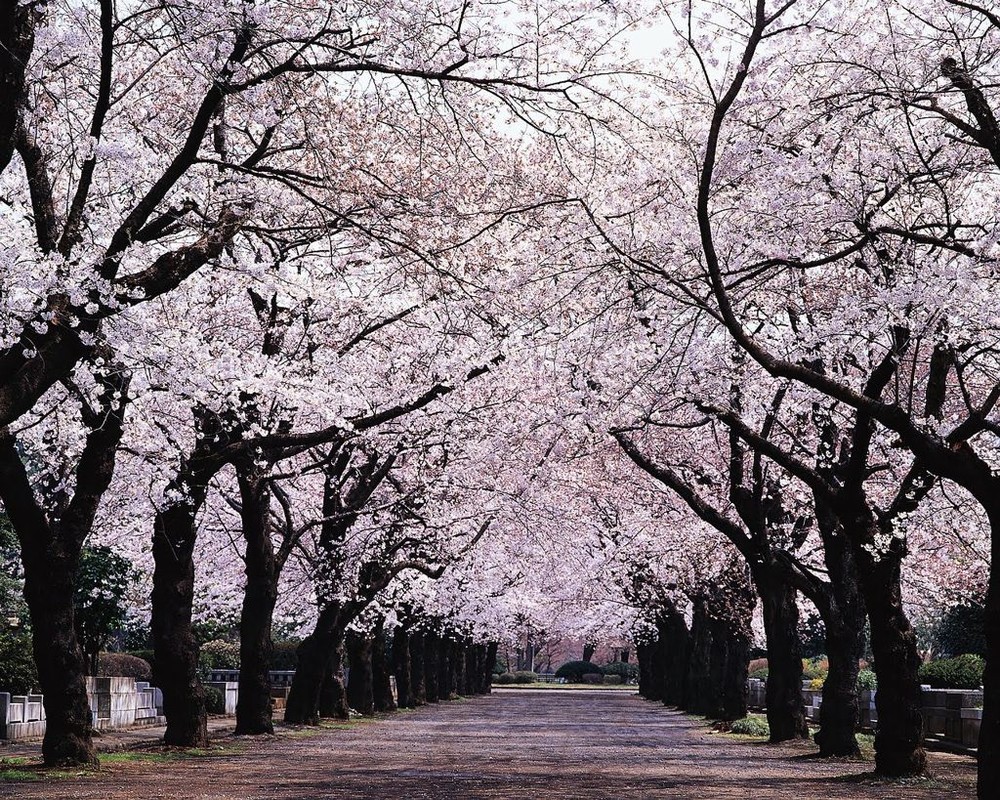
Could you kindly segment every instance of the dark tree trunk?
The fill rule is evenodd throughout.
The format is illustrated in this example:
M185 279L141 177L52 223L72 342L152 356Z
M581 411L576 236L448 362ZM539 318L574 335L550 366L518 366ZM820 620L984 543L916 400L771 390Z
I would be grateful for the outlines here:
M426 692L426 702L431 703L437 703L439 699L438 674L438 663L440 652L440 637L435 632L424 634L424 680Z
M25 574L24 594L32 624L32 645L46 716L46 728L42 748L43 762L49 766L87 766L96 764L91 715L86 689L86 661L76 633L74 607L76 577L83 545L91 531L96 510L113 477L117 448L121 438L129 379L127 372L116 365L111 373L96 376L102 386L99 411L83 411L84 423L90 428L75 468L75 485L71 499L61 492L47 493L45 479L30 481L19 453L16 439L5 427L0 429L0 498L19 541ZM51 501L49 514L36 499L36 489ZM34 11L23 9L15 16L33 19Z
M313 631L297 647L297 665L286 703L284 722L292 724L318 725L320 718L320 697L336 643L343 638L339 627L340 607L334 603L322 608Z
M273 613L277 598L278 570L269 531L269 490L256 471L247 474L241 470L238 476L241 499L241 524L246 547L245 566L246 582L240 620L240 656L239 693L236 711L236 735L273 734L270 670L273 649L272 630Z
M668 611L664 632L668 643L665 656L664 673L662 687L662 702L667 705L679 708L685 707L686 697L686 678L688 671L690 644L690 637L683 614L675 608Z
M365 716L374 716L373 668L372 659L373 641L370 636L351 631L346 636L346 646L349 668L347 688L347 699L349 707Z
M768 664L768 675L766 683L766 714L770 731L770 741L774 743L801 738L807 738L809 734L802 699L802 659L798 628L799 618L796 589L772 565L760 565L754 571L754 584L762 605Z
M397 702L393 695L391 683L391 672L390 655L387 651L387 638L381 621L376 629L373 640L372 658L374 707L376 712L383 713L394 711L397 707Z
M656 623L657 635L650 652L649 665L649 682L647 688L647 700L662 702L664 698L663 691L666 680L666 670L668 658L668 648L666 620L664 616L658 616Z
M49 766L76 766L96 765L97 759L92 740L91 713L86 690L84 657L76 639L73 601L76 570L79 556L61 552L56 542L49 541L50 548L40 548L30 548L22 555L25 573L24 591L31 618L33 651L46 712L46 728L42 748L44 763Z
M713 685L711 678L711 660L712 640L710 620L706 600L702 597L694 597L691 632L691 647L686 685L686 710L692 713L703 715L708 714L710 710L719 706L718 695L719 685Z
M350 716L345 681L344 665L345 655L345 644L343 632L338 629L336 637L328 657L325 668L319 696L319 717L326 718L348 720Z
M152 634L154 645L154 682L162 691L167 726L163 741L168 745L191 747L207 746L207 721L204 692L198 673L198 645L191 625L194 588L193 550L195 542L195 515L201 503L184 500L155 513L153 547L154 568L152 598Z
M77 545L68 531L60 531L51 526L44 511L36 502L13 437L4 431L0 435L0 496L21 544L21 557L25 573L24 593L32 623L32 644L47 720L43 749L43 759L47 765L93 765L98 761L92 739L91 715L86 692L86 662L77 638L74 620L75 579L83 540Z
M462 694L469 696L481 693L482 649L480 645L467 640L463 644L460 650L460 657L462 662L463 684Z
M397 690L397 700L399 708L412 708L414 704L411 687L409 633L400 625L394 629L393 636L392 657Z
M426 657L426 637L421 631L410 633L409 640L410 666L410 684L412 707L425 705L428 701L425 671Z
M453 640L443 635L439 638L438 651L438 698L443 701L454 699L455 695L454 675L455 671L455 644Z
M982 502L987 512L991 525L991 568L985 604L986 661L983 679L984 696L983 713L978 744L978 775L977 790L979 799L996 798L1000 792L1000 572L1000 503L996 502L998 487L995 480L988 495L994 498L993 502Z
M645 699L651 699L649 696L651 681L651 669L652 653L655 646L655 642L643 642L636 645L636 654L639 671L638 684L638 692L641 697Z
M900 558L895 552L885 553L877 561L861 547L855 553L871 626L871 641L878 686L876 697L878 725L875 737L876 774L894 777L926 774L926 754L922 746L922 706L918 668L921 662L917 650L915 636L903 609L900 584Z
M829 671L823 687L822 702L819 714L820 729L814 736L822 757L859 756L860 752L856 736L860 718L857 691L859 661L864 652L864 627L867 616L852 547L836 521L828 516L821 503L817 500L817 516L824 545L824 558L830 581L824 595L813 598L825 625Z
M492 691L492 677L497 661L498 643L494 641L487 644L484 649L484 654L482 674L482 694L490 694Z
M585 642L582 655L582 660L589 662L593 657L596 651L596 645L591 642Z
M718 618L713 621L713 660L718 662L712 669L712 673L718 675L720 687L718 707L712 715L727 723L747 716L748 689L747 680L751 640L748 629L739 625L739 621Z

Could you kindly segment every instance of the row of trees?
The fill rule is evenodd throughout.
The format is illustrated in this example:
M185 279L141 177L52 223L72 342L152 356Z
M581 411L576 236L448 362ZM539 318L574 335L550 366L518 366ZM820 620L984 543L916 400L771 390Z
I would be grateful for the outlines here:
M980 583L986 598L987 669L979 786L994 786L1000 764L1000 594L991 571L997 510L996 207L1000 133L991 104L998 19L977 3L753 2L744 14L705 4L483 4L227 7L16 2L6 9L1 75L10 104L0 122L3 259L0 300L0 500L17 534L49 727L44 750L48 763L88 763L93 757L73 599L82 547L95 538L128 554L148 576L153 637L171 744L201 744L206 730L193 627L199 602L230 603L240 623L241 733L271 730L267 675L275 616L293 613L307 622L287 719L315 721L337 689L343 646L393 620L440 619L474 641L495 640L517 625L596 638L609 631L686 626L687 663L735 688L750 633L724 637L712 620L738 618L758 599L769 662L768 715L773 741L804 736L797 631L802 597L822 616L831 671L824 688L821 753L856 753L854 688L867 619L879 682L876 769L886 775L922 774L916 639L908 617L908 562L930 593ZM647 648L647 691L678 699L686 678ZM641 50L643 24L667 45L654 55ZM739 707L729 688L710 703L729 716Z

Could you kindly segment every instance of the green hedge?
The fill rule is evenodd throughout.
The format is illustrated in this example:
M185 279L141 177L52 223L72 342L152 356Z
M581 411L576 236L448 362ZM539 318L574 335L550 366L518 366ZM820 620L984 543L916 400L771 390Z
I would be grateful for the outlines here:
M141 681L151 681L152 671L150 663L144 659L127 653L101 653L98 662L98 676L118 676L131 677Z
M583 677L585 674L598 675L603 675L604 671L600 666L588 661L571 661L563 664L554 673L556 678L562 678L575 683L583 682Z
M518 671L513 673L514 683L519 684L528 684L538 682L538 677L537 673L530 671Z
M936 660L923 664L919 670L919 677L922 683L929 684L932 688L951 689L977 689L982 685L985 662L983 658L974 654L963 654L953 658Z

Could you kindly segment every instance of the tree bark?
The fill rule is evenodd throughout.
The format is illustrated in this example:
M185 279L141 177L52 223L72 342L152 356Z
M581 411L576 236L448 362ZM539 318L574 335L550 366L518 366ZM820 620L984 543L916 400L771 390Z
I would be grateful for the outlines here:
M347 656L350 669L348 676L347 691L348 706L364 716L374 716L374 702L373 664L372 659L373 641L370 636L350 631L346 637Z
M691 648L686 688L686 710L696 714L705 715L712 709L718 707L718 686L713 684L710 678L712 637L707 603L704 597L697 596L692 599L693 607L691 633Z
M157 512L154 521L153 551L154 565L152 600L152 633L154 645L154 682L162 691L167 726L163 741L169 746L203 747L207 745L207 721L204 691L198 675L198 645L192 629L192 612L194 589L194 572L193 551L196 537L195 515L200 502L185 499Z
M346 689L344 668L345 652L345 641L343 632L338 629L330 652L328 656L320 689L319 700L319 717L346 720L350 718L350 712Z
M824 547L824 559L830 580L822 595L812 598L824 621L829 669L823 688L822 703L819 714L820 729L814 736L822 757L860 756L856 733L860 718L857 688L859 661L864 652L865 638L864 628L867 615L852 547L835 519L828 514L822 502L817 498L817 518Z
M642 642L636 645L636 653L639 670L638 687L639 696L650 701L650 695L652 675L651 667L652 653L656 645L654 640L653 642Z
M424 679L426 694L426 703L437 703L439 699L438 674L438 663L440 647L440 639L437 633L431 632L424 635Z
M426 655L426 642L425 635L418 630L409 634L410 674L410 686L412 707L422 706L428 703L425 671Z
M663 629L667 644L662 685L662 701L665 705L681 708L685 707L686 696L685 691L690 645L689 641L690 637L683 614L675 608L671 608L667 615L666 622Z
M455 670L455 642L449 637L442 634L439 639L438 650L438 693L439 699L445 701L453 699L456 695L454 682Z
M332 604L322 608L313 631L302 641L297 649L297 665L286 703L284 722L292 724L318 725L320 718L320 697L337 641L343 636L338 629L340 607Z
M241 500L242 531L246 545L245 566L246 582L240 620L240 655L239 694L236 712L236 735L273 734L270 672L271 658L273 653L272 624L274 608L277 601L278 570L269 531L269 491L259 472L239 470L238 477Z
M387 646L387 637L381 620L376 629L373 639L372 659L374 707L376 712L381 713L395 711L397 707L397 702L393 695L391 681L391 661Z
M492 676L497 662L498 646L498 642L492 641L485 646L485 650L482 677L482 694L490 694L492 691Z
M903 609L900 582L900 556L894 551L875 557L859 546L855 553L871 627L871 642L878 687L876 694L878 725L875 737L875 761L877 774L892 777L921 775L926 773L926 754L922 746L923 733L921 693L918 669L921 662L917 649L915 636ZM872 537L866 536L855 541L868 541Z
M802 660L798 628L799 618L796 589L771 565L759 565L754 571L754 585L762 603L763 621L767 647L768 673L766 684L766 714L770 731L770 742L775 743L809 737L808 729L802 701Z
M1000 574L997 569L1000 564L1000 502L980 500L987 512L991 527L991 568L985 603L986 660L983 679L984 696L983 713L978 744L978 771L977 790L979 799L996 798L1000 787ZM995 498L999 488L994 480L988 496Z

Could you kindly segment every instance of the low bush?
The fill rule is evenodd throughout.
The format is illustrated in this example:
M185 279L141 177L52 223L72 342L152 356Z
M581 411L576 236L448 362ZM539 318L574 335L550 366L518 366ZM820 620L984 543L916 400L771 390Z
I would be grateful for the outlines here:
M757 716L748 716L731 723L730 731L735 734L759 737L769 737L770 733L768 724L765 718Z
M617 674L605 674L601 677L603 678L603 683L607 685L619 685L623 683L622 675Z
M748 678L766 680L768 676L768 669L765 665L765 667L758 668L753 670L748 673Z
M825 682L823 678L814 678L809 681L809 689L813 691L818 691L822 690Z
M617 661L606 665L603 668L604 675L614 675L621 678L621 683L625 683L638 680L639 670L637 664L627 663Z
M581 676L581 682L587 684L601 684L604 677L602 673L586 673Z
M877 689L877 678L874 672L868 669L861 669L858 674L856 686L859 691L864 690L873 690Z
M814 659L803 659L803 678L807 680L821 679L825 680L829 670L829 661L825 658L816 658Z
M584 674L590 674L603 675L603 669L594 663L587 661L571 661L563 664L554 672L556 678L564 678L570 682L582 682Z
M211 714L225 714L225 698L223 692L211 686L204 686L206 711Z
M239 644L223 640L213 640L201 645L199 653L199 667L206 672L212 670L225 669L229 670L239 669L240 663Z
M144 660L152 666L155 664L155 654L153 649L134 649L125 651L126 654L140 658Z
M109 676L119 676L130 677L143 681L149 681L152 676L152 669L150 663L144 659L127 653L101 653L99 657L97 674L102 677Z
M530 671L517 671L513 673L514 683L517 684L528 684L538 682L538 677L537 673Z
M984 659L978 655L970 654L964 654L948 659L943 659L932 661L922 665L919 670L919 677L922 682L928 684L933 688L952 689L977 689L983 684Z
M494 682L502 685L514 684L516 679L514 674L509 672L505 673L502 673L494 677Z

